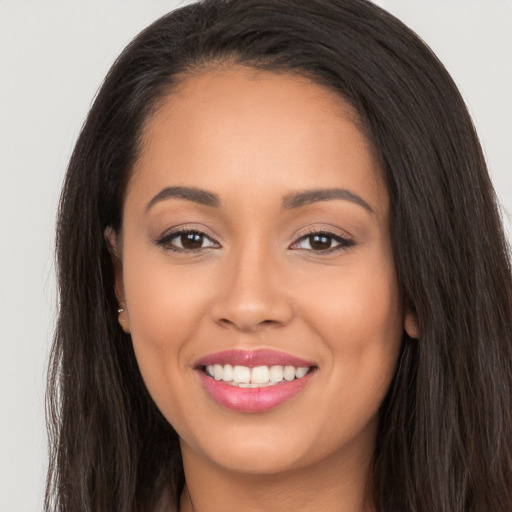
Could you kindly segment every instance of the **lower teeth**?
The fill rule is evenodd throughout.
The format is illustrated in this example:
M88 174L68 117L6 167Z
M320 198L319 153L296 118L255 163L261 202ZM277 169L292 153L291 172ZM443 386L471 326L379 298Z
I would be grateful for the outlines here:
M248 388L254 388L267 387L275 385L280 383L278 383L270 382L262 384L250 383L236 383L232 381L228 382L225 383L235 387Z

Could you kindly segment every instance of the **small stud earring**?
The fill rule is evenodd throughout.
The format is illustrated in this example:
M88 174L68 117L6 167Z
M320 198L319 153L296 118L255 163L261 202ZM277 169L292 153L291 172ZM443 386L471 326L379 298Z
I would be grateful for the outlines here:
M118 311L118 321L120 325L125 333L130 333L129 324L128 318L126 313L123 308L119 308Z

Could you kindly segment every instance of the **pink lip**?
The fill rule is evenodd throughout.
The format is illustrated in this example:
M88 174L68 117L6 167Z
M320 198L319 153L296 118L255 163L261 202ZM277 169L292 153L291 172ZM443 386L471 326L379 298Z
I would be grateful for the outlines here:
M227 364L254 367L264 365L270 366L277 365L286 366L286 365L298 367L307 367L315 366L314 362L308 361L286 353L267 349L263 349L252 351L233 349L214 353L204 357L197 361L193 366L198 367L219 364L223 365Z
M218 381L207 375L202 371L197 371L203 385L212 398L221 405L229 409L239 412L250 413L263 412L274 408L284 403L296 395L308 384L312 377L317 372L310 372L302 378L287 382L280 383L272 386L257 388L241 388L230 385L222 381Z
M222 364L241 365L251 367L266 365L270 366L275 365L302 367L315 367L314 363L285 353L268 350L247 351L241 350L229 350L209 355L196 362L197 373L206 391L217 403L227 408L238 412L253 413L268 411L288 401L300 392L310 381L316 371L311 371L302 378L287 382L283 382L272 386L256 388L240 388L212 378L203 371L205 366L216 364Z

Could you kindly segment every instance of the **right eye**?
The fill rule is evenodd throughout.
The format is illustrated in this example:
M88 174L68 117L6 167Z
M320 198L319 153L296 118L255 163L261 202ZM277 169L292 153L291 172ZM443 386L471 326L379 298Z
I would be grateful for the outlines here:
M203 232L195 230L180 230L167 234L157 241L157 244L164 247L165 249L178 252L196 252L213 247L219 247L218 243L214 241Z

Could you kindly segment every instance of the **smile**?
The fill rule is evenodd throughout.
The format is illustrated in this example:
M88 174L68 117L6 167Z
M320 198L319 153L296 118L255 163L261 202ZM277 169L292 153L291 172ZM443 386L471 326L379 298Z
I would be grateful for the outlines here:
M239 412L263 412L274 408L286 402L303 390L319 368L311 362L280 352L268 350L248 351L232 350L209 355L196 363L195 368L203 386L209 396L218 404L226 408Z
M287 382L302 378L309 372L310 367L300 367L275 365L273 366L259 366L251 368L247 366L233 365L228 364L224 365L217 364L213 365L208 365L205 369L207 374L216 380L221 380L230 385L245 388L251 388L272 386L280 383Z

